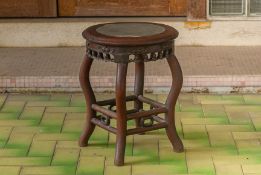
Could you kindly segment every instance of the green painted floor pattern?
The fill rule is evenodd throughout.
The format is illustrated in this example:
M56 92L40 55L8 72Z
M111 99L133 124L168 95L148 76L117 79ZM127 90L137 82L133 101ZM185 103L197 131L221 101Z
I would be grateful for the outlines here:
M125 159L126 165L118 168L113 165L114 158L115 136L97 127L90 141L90 146L83 148L79 148L77 142L84 123L85 102L82 94L43 94L39 95L21 94L1 94L0 99L0 175L7 175L216 175L261 175L261 95L216 95L194 94L181 94L176 107L176 124L178 132L185 146L185 153L174 153L164 130L149 132L144 135L128 136ZM166 95L154 94L145 94L150 98L164 102ZM97 94L97 99L112 98L112 94ZM130 122L127 126L132 127L134 122ZM133 104L127 104L130 109Z

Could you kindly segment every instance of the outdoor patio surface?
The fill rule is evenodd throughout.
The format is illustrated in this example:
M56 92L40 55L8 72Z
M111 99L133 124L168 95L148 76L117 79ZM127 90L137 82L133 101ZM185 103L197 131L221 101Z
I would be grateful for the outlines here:
M238 47L218 46L201 47L193 46L180 46L175 48L175 52L181 65L184 77L183 92L207 91L212 92L222 91L229 92L241 92L239 88L248 88L248 92L261 92L261 68L260 70L261 61L260 57L261 53L261 46L251 46L247 47L243 46ZM85 51L85 47L62 47L60 48L0 48L0 91L17 92L30 90L33 91L58 91L63 92L74 91L78 92L81 90L78 79L79 69ZM163 91L171 86L171 74L166 60L162 60L155 62L148 62L145 66L145 89L149 89ZM114 89L115 82L116 64L108 62L100 61L95 60L91 70L91 80L94 88L101 91ZM134 83L134 64L129 64L127 80L127 87L132 88Z
M113 165L114 156L115 136L97 127L91 139L89 147L79 148L77 143L84 121L85 104L82 94L44 94L38 95L8 94L0 94L0 175L7 175L113 175L131 175L210 175L261 175L261 95L216 95L194 94L181 94L176 109L176 126L185 146L185 153L174 153L163 129L141 135L128 136L126 151L126 165L120 168ZM163 102L166 95L147 94L146 96ZM98 94L98 99L107 98L113 94ZM133 125L132 121L129 126Z

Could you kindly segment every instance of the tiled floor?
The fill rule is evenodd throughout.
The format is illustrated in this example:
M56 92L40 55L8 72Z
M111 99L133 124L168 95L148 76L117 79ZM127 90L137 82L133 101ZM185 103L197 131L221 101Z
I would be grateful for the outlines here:
M185 153L174 153L166 136L164 130L150 132L145 135L129 136L127 140L126 157L126 165L120 168L113 166L115 136L97 128L91 139L89 148L78 148L77 141L83 124L85 107L83 96L79 94L49 94L45 95L1 94L0 99L0 175L103 175L189 175L215 175L226 175L261 175L261 95L215 95L193 94L182 94L176 107L177 128L185 146ZM165 95L146 94L150 97L163 102ZM111 96L110 94L98 94L99 98Z

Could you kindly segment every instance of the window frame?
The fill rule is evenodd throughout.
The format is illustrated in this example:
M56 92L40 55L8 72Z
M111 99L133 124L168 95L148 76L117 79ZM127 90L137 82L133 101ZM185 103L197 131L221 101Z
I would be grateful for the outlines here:
M244 13L242 14L220 15L211 15L210 12L210 6L211 0L207 0L207 9L206 7L207 13L207 19L210 20L261 20L261 11L260 13L252 14L250 12L250 0L244 0Z
M261 12L257 13L250 13L250 7L251 9L250 2L252 0L247 0L247 4L248 10L247 8L248 12L248 16L253 17L259 16L260 17L261 16Z
M231 13L229 14L217 13L214 15L210 15L213 16L224 16L228 15L233 16L241 16L245 15L246 9L245 10L246 4L246 0L239 0L243 3L242 8L242 13ZM210 0L209 3L209 14L211 14L211 8L210 7L214 6L212 5L213 1L214 0Z

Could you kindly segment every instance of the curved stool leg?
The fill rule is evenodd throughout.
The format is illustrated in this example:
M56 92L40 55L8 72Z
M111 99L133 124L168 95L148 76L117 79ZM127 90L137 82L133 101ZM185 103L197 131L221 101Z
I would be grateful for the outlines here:
M95 128L95 126L92 122L91 124L91 119L96 116L96 112L95 111L91 109L91 105L95 103L96 103L96 101L94 93L92 88L91 85L89 77L91 67L93 60L94 59L88 58L86 55L81 65L79 76L80 84L84 94L86 103L86 119L84 129L81 136L79 140L79 146L83 147L88 145L88 141L93 132Z
M127 124L126 111L126 82L127 70L128 64L120 63L117 64L116 91L116 106L117 120L117 124L116 143L116 148L114 164L118 166L124 165L124 160L126 141Z
M135 64L135 81L134 92L136 96L141 95L143 95L144 85L144 62L138 62L136 63ZM134 103L134 108L139 111L141 109L143 109L143 103L141 101L137 100L135 100ZM136 123L136 127L140 127L140 119L136 119L135 121Z
M167 59L171 71L172 77L172 84L171 89L168 96L166 101L166 105L168 109L168 111L165 115L166 120L168 124L168 126L166 129L167 134L169 139L172 144L174 151L178 152L182 152L184 151L184 147L180 138L176 130L175 123L175 107L177 100L178 97L182 87L183 81L183 77L181 68L179 63L175 55L172 55L171 57Z

